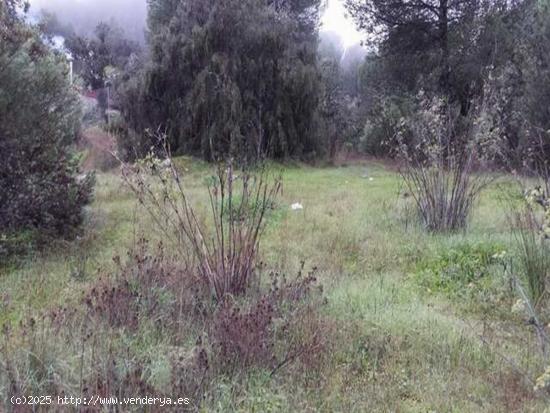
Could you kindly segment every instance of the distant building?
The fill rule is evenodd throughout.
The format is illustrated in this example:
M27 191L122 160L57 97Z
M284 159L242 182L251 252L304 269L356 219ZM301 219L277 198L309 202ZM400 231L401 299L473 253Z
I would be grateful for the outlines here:
M65 46L65 37L57 35L50 38L44 39L46 43L52 47L55 50L65 55L69 65L69 79L71 86L73 83L73 62L74 60L72 55Z

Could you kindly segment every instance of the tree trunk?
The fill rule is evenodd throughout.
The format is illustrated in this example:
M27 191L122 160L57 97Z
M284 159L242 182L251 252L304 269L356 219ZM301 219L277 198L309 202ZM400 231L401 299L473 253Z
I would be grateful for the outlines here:
M440 47L441 59L441 69L440 84L444 94L448 98L450 98L450 74L449 55L448 32L448 0L440 0L438 16L438 26Z

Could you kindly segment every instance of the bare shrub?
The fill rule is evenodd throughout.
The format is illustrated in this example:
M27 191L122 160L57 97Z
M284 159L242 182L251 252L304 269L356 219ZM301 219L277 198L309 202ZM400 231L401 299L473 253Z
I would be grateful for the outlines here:
M428 231L435 232L457 231L466 227L473 207L480 193L492 180L485 175L475 173L484 144L481 140L483 122L473 115L474 110L467 116L462 116L454 109L437 102L424 105L424 109L403 124L403 130L412 137L412 142L405 143L404 139L400 139L399 155L402 161L400 173L410 194L414 200L423 224Z
M271 288L250 303L238 303L228 296L218 308L209 329L209 336L214 353L213 362L220 371L226 373L255 366L269 369L272 375L292 362L300 360L311 366L311 357L319 360L326 341L327 332L318 312L319 308L324 302L322 287L318 287L313 271L304 278L300 273L296 279L290 282L277 274L271 274L272 283Z
M6 390L5 406L9 406L9 397L16 395L49 394L84 397L132 397L136 395L156 397L182 395L191 399L196 409L221 377L244 378L251 369L264 369L273 376L284 369L296 368L316 376L323 362L332 332L319 311L326 300L313 272L288 281L281 275L271 274L271 285L249 290L244 297L225 296L223 301L216 306L203 307L208 291L197 294L188 283L185 289L179 284L192 278L181 273L160 247L152 248L142 240L114 273L102 276L84 296L88 311L84 314L79 307L56 308L39 317L28 317L14 328L7 322L0 338L0 387ZM99 407L91 407L86 411L101 411ZM159 377L154 371L162 371Z
M529 300L535 308L539 307L546 293L546 286L550 272L550 167L548 159L544 156L545 150L545 142L542 134L533 133L531 147L539 148L539 152L531 151L527 154L524 164L524 172L530 176L535 177L537 184L533 186L532 182L526 183L520 178L518 182L523 195L518 204L517 199L510 200L509 210L511 211L509 220L514 237L521 266L521 277Z
M275 307L266 297L262 297L259 301L254 303L248 308L242 308L227 298L219 307L212 328L212 339L217 352L215 356L220 367L224 371L231 370L237 367L247 368L253 365L271 365L273 361L273 349L272 332Z
M218 166L216 175L212 177L208 185L211 225L201 220L185 189L183 179L173 162L165 138L159 138L163 161L150 154L145 160L133 165L124 165L122 169L125 181L135 194L164 236L176 243L180 257L189 267L196 266L202 281L206 284L217 301L222 301L226 294L239 295L243 294L253 281L261 236L265 226L266 213L272 208L281 188L281 177L270 179L265 169L260 169L257 175L248 170L236 175L231 161L225 166Z
M141 239L129 253L125 263L119 257L115 257L117 268L116 274L103 274L85 295L84 302L88 311L88 317L97 322L105 322L109 327L122 328L134 331L139 327L140 321L145 320L166 328L177 328L188 316L197 317L205 313L205 299L207 295L197 282L197 277L179 261L166 255L164 246L161 242L156 248L152 249L146 240Z

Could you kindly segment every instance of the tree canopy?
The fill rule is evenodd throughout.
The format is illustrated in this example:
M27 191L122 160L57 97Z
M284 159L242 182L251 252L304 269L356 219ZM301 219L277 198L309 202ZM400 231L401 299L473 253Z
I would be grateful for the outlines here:
M131 128L139 134L160 128L167 133L173 150L197 153L207 159L229 156L251 159L267 155L278 158L290 156L311 156L323 150L318 133L320 76L317 66L317 29L320 0L297 1L231 0L222 2L211 0L182 2L170 0L149 0L149 62L137 78L131 79L125 87L126 103L124 113Z

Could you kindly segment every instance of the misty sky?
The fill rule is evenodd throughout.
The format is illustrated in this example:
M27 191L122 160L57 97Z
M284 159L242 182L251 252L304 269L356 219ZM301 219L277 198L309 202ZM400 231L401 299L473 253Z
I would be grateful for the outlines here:
M328 7L322 19L323 30L337 32L341 38L345 47L348 47L358 43L362 40L362 36L357 30L352 20L346 16L346 12L342 0L329 0Z
M31 14L38 13L41 9L45 9L55 12L59 19L62 23L70 22L77 32L84 34L90 34L100 21L107 21L114 19L124 30L127 36L136 41L143 41L146 17L146 0L30 0L31 6Z
M54 11L63 22L71 22L77 31L87 34L93 31L99 21L108 21L113 18L123 27L127 35L134 40L143 41L143 36L146 18L146 0L31 0L31 13L37 13L43 8ZM361 40L361 36L357 31L352 21L346 17L343 5L343 0L328 0L328 6L322 21L324 30L338 33L342 39L344 46L350 46L357 43Z

